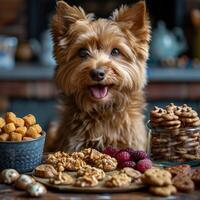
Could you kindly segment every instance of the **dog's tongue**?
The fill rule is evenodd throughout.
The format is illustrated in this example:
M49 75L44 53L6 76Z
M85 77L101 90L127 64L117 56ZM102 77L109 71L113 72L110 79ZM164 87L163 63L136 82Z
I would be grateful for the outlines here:
M91 92L94 97L98 99L104 98L107 94L108 92L108 87L107 86L97 85L95 86L91 86L90 89Z

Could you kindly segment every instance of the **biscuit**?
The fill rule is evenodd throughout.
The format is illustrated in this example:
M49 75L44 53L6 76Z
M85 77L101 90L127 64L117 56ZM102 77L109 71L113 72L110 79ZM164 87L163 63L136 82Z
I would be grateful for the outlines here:
M6 123L4 119L0 117L0 129L4 127Z
M23 117L23 118L25 122L26 127L27 126L31 126L35 124L36 122L35 116L31 114L29 114Z
M0 141L8 141L9 139L9 134L5 133L4 133L0 135Z
M172 175L173 176L175 176L179 174L183 174L188 173L191 169L190 165L185 164L183 165L179 165L170 167L166 167L165 170L169 171Z
M108 171L112 171L116 169L118 164L117 160L114 158L108 155L104 154L101 154L103 155L99 158L101 159L97 159L93 161L93 165L96 167L101 169L107 172Z
M18 127L23 127L25 123L23 119L22 118L18 118L16 117L14 121L15 126Z
M131 177L130 177L125 173L118 173L120 174L115 174L111 176L109 176L105 183L105 186L108 187L120 187L125 186L131 183L131 179L132 181Z
M10 133L15 131L16 129L14 123L9 123L5 125L4 128L5 133Z
M180 118L173 113L174 112L168 111L168 112L162 115L163 119L169 121L173 120L177 120Z
M32 125L31 127L36 130L39 135L42 131L42 129L40 125L38 124L34 124L36 125Z
M7 112L5 116L5 119L6 123L14 123L16 118L16 115L12 112Z
M22 139L22 135L19 133L14 132L10 133L10 140L13 141L21 141Z
M173 103L171 103L164 108L169 112L174 112L177 108L177 106Z
M200 184L200 168L195 169L192 173L191 179L192 179L197 186L199 186Z
M81 176L83 177L78 177L75 182L74 186L81 187L93 187L97 185L98 185L99 182L98 181L96 178L97 177L91 176L92 177L86 176Z
M149 192L150 192L155 195L160 196L165 196L163 197L169 196L176 193L177 192L176 187L175 187L172 185L167 185L169 186L164 186L160 187L156 186L152 186L149 188Z
M81 177L82 176L93 176L98 180L102 180L105 176L105 175L104 171L98 168L92 167L89 165L87 165L83 167L78 170L77 175L77 176Z
M81 159L77 158L79 159L75 159L71 157L67 157L69 158L66 158L65 166L64 166L66 170L75 171L76 171L80 169L85 166L86 166L86 162L85 162Z
M34 171L34 175L38 177L45 178L51 178L56 176L57 174L58 176L58 173L52 165L48 164L43 164L38 166L37 166Z
M67 173L59 172L57 172L59 173L52 178L51 177L49 181L51 184L60 185L70 185L74 184L74 180L72 176Z
M22 134L23 137L26 133L27 131L27 128L25 127L17 127L15 131L16 132Z
M157 168L154 168L146 170L143 177L142 178L143 182L146 184L154 186L163 186L172 184L171 180L172 176L169 172L163 169Z
M138 171L133 169L134 168L127 167L123 168L120 172L125 173L126 174L134 180L141 178L142 174Z
M26 134L26 136L34 138L37 138L41 136L38 132L38 130L34 127L30 126L27 131Z
M186 192L186 193L194 191L195 185L194 187L194 182L191 180L190 175L186 174L180 174L176 176L172 179L173 184L177 189L178 191L182 192Z

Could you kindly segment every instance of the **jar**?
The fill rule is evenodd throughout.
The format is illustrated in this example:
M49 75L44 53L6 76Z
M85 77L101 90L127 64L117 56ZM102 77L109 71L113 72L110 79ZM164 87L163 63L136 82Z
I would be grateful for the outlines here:
M149 130L148 133L148 152L151 158L155 163L160 165L161 166L171 166L181 164L189 164L193 166L200 164L200 127L191 127L168 130L164 128L154 128L150 126L150 123L147 124Z

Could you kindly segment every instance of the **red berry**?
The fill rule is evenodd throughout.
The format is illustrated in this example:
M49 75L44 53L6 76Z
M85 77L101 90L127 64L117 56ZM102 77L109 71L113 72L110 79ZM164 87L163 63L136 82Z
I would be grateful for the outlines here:
M146 170L151 168L152 166L152 161L149 159L142 159L144 160L140 160L136 165L136 169L142 173L144 173Z
M132 148L126 148L121 150L126 151L131 155L134 151Z
M131 161L127 161L120 163L119 167L122 168L128 167L133 168L135 168L136 164L135 162Z
M131 159L136 162L137 162L144 159L148 158L148 156L146 152L139 150L138 151L134 151L131 155Z
M118 150L116 148L110 147L106 147L103 152L105 154L109 155L113 157L117 154L115 153L118 153Z
M121 163L125 161L129 161L131 159L130 154L126 151L122 151L118 152L115 156L115 157L119 163Z

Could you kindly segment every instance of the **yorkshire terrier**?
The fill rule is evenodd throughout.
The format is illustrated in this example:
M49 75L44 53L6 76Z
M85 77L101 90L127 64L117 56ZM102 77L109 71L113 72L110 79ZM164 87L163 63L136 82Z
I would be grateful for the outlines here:
M130 7L124 6L117 10L115 10L109 19L100 18L96 20L93 14L86 14L81 7L71 6L63 1L58 1L55 15L52 21L52 32L54 44L54 53L57 64L55 75L55 80L58 87L62 94L62 110L61 119L58 130L54 138L49 141L53 146L52 150L76 151L86 147L92 147L101 150L105 147L110 146L121 148L130 147L140 150L146 150L147 138L144 122L144 117L143 113L145 105L145 101L143 89L146 83L146 61L148 57L148 53L150 37L150 25L146 8L145 2L141 1Z

